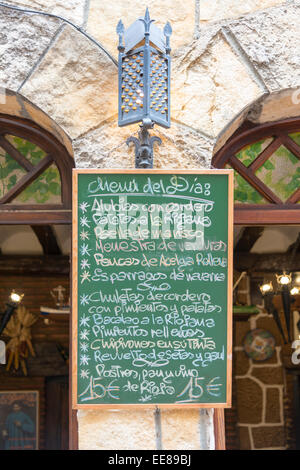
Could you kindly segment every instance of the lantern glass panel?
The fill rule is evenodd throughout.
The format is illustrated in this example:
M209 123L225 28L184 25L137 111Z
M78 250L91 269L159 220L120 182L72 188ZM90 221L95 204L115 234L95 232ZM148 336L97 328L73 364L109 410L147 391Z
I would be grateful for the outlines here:
M138 122L143 114L144 100L143 90L144 84L143 85L144 67L144 48L136 50L123 56L121 64L121 82L120 115L121 121L132 122L130 123Z
M150 77L149 81L150 85L150 115L153 121L163 124L164 123L168 123L169 119L169 93L168 72L169 64L168 59L166 56L155 49L151 48L150 59Z

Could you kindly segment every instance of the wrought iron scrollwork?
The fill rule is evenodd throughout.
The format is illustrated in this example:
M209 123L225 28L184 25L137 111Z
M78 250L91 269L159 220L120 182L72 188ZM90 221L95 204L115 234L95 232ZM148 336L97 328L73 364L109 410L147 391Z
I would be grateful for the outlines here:
M148 129L153 127L153 123L147 125L143 122L140 126L140 130L138 134L139 138L134 137L132 136L128 138L126 142L127 144L134 143L135 147L135 167L138 168L148 169L153 168L153 146L156 141L160 146L162 142L160 138L156 136L150 136Z

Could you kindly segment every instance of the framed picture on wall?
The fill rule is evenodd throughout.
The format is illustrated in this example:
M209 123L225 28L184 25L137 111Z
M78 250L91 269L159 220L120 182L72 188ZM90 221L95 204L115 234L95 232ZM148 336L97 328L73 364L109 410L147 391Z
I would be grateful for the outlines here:
M0 450L37 450L39 446L39 390L33 390L19 391L13 390L0 391Z

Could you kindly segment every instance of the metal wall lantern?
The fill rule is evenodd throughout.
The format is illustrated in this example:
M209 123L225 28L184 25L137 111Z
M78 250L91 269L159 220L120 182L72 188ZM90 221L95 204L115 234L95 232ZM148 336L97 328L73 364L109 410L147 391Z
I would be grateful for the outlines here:
M20 295L18 294L13 290L10 296L10 300L6 305L6 310L1 314L0 331L0 335L2 334L6 326L14 312L22 300L24 294Z
M285 270L279 275L276 274L277 285L274 289L272 282L265 282L260 286L260 290L263 296L265 307L269 314L272 314L285 344L292 341L291 327L292 325L291 317L292 313L291 309L292 305L295 301L295 296L300 294L300 278L294 273L288 274ZM277 295L281 295L281 298L284 316L284 322L273 302L273 298ZM291 268L295 256L300 246L300 234L299 234L293 248L289 262L287 263ZM300 321L298 321L297 326L299 333L300 331ZM288 340L286 338L284 330L287 332Z
M300 291L299 286L292 284L292 275L284 272L278 276L276 273L277 285L277 289L274 289L272 282L265 282L260 286L260 290L264 298L264 305L269 314L272 314L285 344L292 341L291 328L292 323L291 320L291 308L292 304L295 300L295 295L299 295ZM277 295L281 295L281 297L284 315L284 323L281 319L280 315L273 302L273 298ZM288 342L285 336L284 330L286 330L288 337ZM297 325L298 329L300 325Z
M139 139L131 136L126 143L134 142L136 149L136 167L153 168L153 144L156 140L160 144L160 138L150 136L148 131L156 124L166 128L170 128L170 67L171 63L170 54L170 38L172 31L169 21L162 31L154 25L147 7L144 19L139 17L126 31L120 19L116 30L119 37L119 60L118 64L119 72L119 116L118 123L120 127L141 122L139 135Z

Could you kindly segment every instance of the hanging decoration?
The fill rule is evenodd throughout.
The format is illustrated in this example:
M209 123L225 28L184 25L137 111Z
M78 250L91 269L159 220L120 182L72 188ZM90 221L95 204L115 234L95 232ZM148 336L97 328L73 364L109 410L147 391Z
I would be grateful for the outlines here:
M35 352L32 345L31 338L31 326L37 321L38 317L30 312L23 306L19 306L9 321L4 331L4 335L5 335L11 338L7 344L7 349L8 357L6 369L8 372L13 365L14 369L18 370L20 366L25 376L27 375L26 358L30 355L35 357Z
M243 343L244 350L247 356L253 360L259 362L264 361L272 357L275 351L276 344L273 335L269 331L262 329L256 329L248 332L245 337Z

